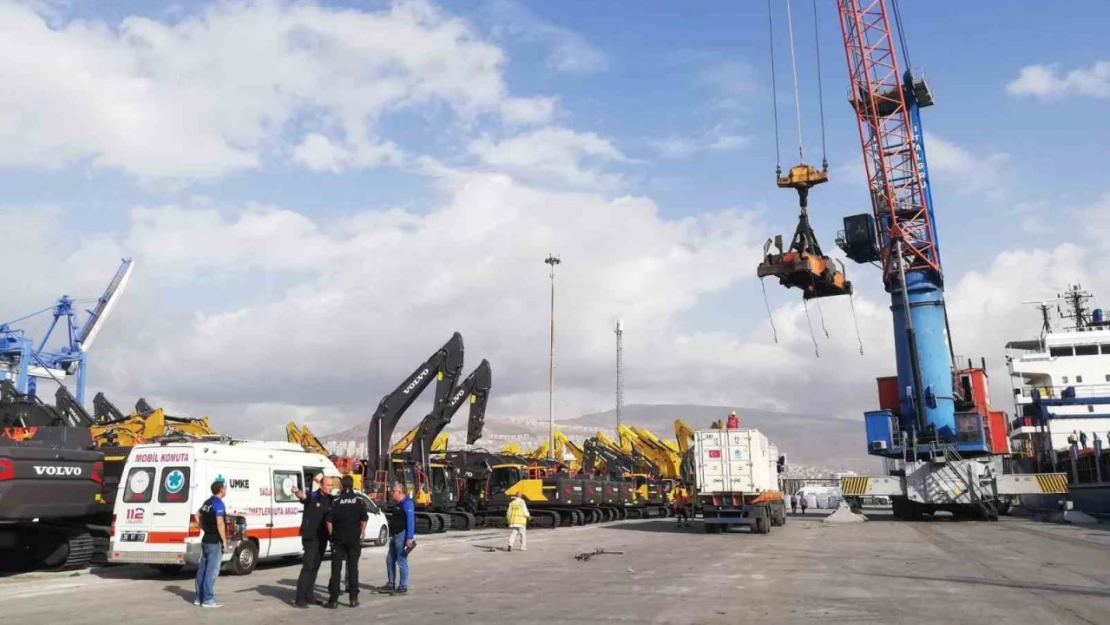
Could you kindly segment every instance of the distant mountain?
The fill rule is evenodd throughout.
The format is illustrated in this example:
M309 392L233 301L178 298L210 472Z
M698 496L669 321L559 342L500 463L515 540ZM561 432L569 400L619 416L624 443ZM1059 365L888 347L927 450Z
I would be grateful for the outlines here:
M831 471L856 471L862 474L873 474L881 468L879 462L865 454L862 420L858 422L817 415L789 413L735 407L742 427L754 427L766 434L788 458L788 463L827 468ZM624 408L623 422L648 429L661 438L674 439L673 421L680 419L694 429L707 429L716 419L726 419L733 407L694 405L631 405ZM547 421L507 417L487 419L485 434L479 445L495 450L508 442L515 442L530 448L547 437ZM615 410L611 410L558 421L557 426L571 439L582 440L600 429L611 431L615 426ZM337 433L320 437L324 441L352 441L365 444L368 426L367 422ZM465 419L448 427L453 447L463 443ZM394 434L396 440L416 423L407 418Z

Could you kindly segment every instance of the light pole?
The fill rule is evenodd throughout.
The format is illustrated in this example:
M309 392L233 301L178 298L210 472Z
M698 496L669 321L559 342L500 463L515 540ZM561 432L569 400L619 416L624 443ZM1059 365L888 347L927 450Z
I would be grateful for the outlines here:
M554 353L554 307L555 297L554 274L555 266L561 263L560 257L551 254L543 261L550 266L549 274L551 287L550 317L549 387L549 433L548 460L554 459Z

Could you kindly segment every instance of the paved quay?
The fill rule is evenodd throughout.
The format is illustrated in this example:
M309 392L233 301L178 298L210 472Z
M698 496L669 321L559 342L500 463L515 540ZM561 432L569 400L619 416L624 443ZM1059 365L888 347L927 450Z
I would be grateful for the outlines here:
M421 537L412 558L412 593L403 597L382 596L364 589L360 609L291 608L299 565L294 560L265 564L248 577L220 576L216 595L226 605L217 611L194 608L191 575L167 577L141 566L109 567L80 572L34 573L0 578L0 595L7 623L94 624L234 622L238 625L362 622L372 619L416 623L480 623L487 625L614 623L732 624L756 617L768 623L925 623L1110 623L1110 526L1091 527L1050 525L1010 517L996 523L938 521L909 523L894 521L886 510L868 510L871 523L825 526L813 511L762 537L741 531L720 535L706 535L697 521L691 529L677 530L672 520L649 520L530 532L528 552L504 552L504 531L486 530ZM361 563L364 587L384 583L384 548L366 548ZM575 561L575 554L598 548L625 553ZM324 596L329 564L324 562L317 591Z

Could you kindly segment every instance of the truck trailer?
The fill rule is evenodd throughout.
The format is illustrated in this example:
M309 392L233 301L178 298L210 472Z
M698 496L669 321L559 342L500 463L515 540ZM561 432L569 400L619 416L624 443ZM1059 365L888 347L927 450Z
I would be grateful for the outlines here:
M779 484L780 463L777 449L760 431L753 429L711 429L695 432L694 446L692 450L696 506L702 514L706 533L722 532L733 526L747 526L755 533L768 534L772 527L784 525L786 521L785 503Z

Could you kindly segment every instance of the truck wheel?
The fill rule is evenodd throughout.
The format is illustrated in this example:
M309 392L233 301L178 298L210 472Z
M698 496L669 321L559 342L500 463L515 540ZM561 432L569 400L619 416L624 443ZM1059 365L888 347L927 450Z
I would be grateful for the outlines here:
M251 540L243 540L236 549L230 563L230 569L233 574L242 576L249 575L255 568L257 564L258 554L258 546Z
M771 530L770 518L765 516L756 518L755 526L753 528L756 534L769 534Z

